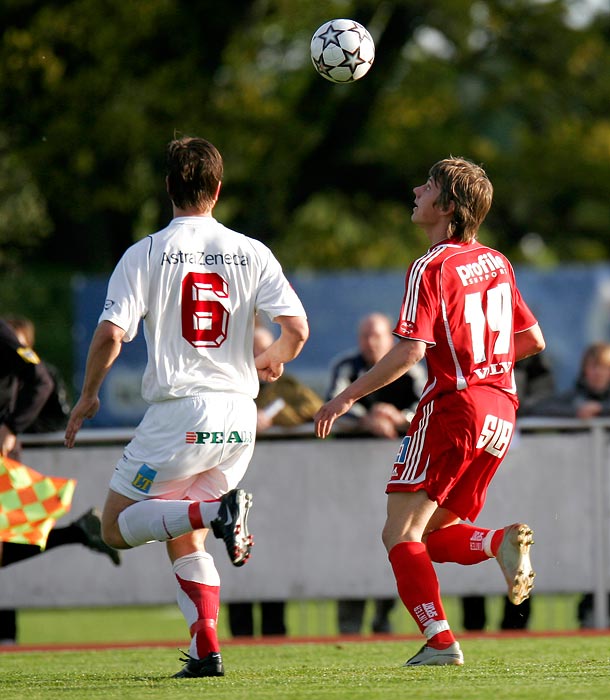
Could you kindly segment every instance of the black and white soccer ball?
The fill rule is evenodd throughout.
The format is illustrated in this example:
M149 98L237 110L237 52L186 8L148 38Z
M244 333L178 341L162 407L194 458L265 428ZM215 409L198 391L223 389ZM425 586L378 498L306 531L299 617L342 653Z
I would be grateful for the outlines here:
M348 19L334 19L321 25L313 35L310 48L312 61L316 70L321 76L334 83L348 83L362 78L369 70L373 63L375 55L375 47L372 37L365 27L356 21Z

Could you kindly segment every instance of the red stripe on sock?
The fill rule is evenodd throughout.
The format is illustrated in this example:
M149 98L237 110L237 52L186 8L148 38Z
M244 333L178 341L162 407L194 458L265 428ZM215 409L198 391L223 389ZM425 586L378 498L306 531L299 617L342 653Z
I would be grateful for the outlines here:
M198 502L192 502L189 506L188 511L188 515L190 523L194 530L202 529L205 527L202 516L200 507Z

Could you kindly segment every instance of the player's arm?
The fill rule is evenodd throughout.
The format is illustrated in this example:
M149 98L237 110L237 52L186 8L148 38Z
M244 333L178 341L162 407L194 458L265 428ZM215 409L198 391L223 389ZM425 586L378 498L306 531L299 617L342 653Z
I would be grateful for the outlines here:
M427 345L422 341L406 339L400 339L386 355L367 372L361 376L335 397L325 404L317 413L314 419L316 436L322 438L327 437L336 419L350 410L352 404L365 396L396 380L424 357Z
M298 356L309 336L309 326L306 318L301 316L278 316L273 320L281 326L280 336L264 351L255 358L255 364L260 379L267 382L276 380L282 375L284 364L294 359Z
M76 435L80 429L84 420L92 418L97 412L99 408L99 391L106 376L120 352L125 331L110 321L102 321L97 327L92 339L88 354L84 379L80 397L71 412L65 434L64 444L70 448L74 446Z
M514 334L515 358L515 362L538 353L545 349L545 341L541 330L539 324L536 324L529 329Z

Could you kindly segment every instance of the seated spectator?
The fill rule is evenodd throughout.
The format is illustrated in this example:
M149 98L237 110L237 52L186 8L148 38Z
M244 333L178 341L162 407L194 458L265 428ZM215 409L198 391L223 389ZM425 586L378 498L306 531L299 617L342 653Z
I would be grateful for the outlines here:
M258 411L257 418L257 433L261 433L273 426L292 427L313 421L313 417L323 403L322 399L310 388L291 375L284 373L277 381L269 383L261 382L259 392L256 403ZM254 332L254 355L256 356L269 347L274 341L274 337L270 330L263 326L258 326Z
M342 429L371 436L396 439L407 431L426 380L426 371L424 365L418 365L398 379L354 404L352 408L338 423ZM358 347L337 359L331 370L331 379L326 399L331 399L377 363L391 348L395 342L391 319L382 313L375 312L362 317L358 329ZM338 601L338 627L341 634L356 634L361 632L366 601L349 599ZM375 632L386 633L391 632L389 617L396 599L375 599L375 611L371 629Z
M530 410L532 414L557 417L573 417L585 419L610 415L610 343L604 342L597 342L587 347L583 355L579 374L573 387L565 392L553 395L534 404Z
M405 433L408 428L426 379L426 371L424 365L416 365L413 369L395 381L355 403L346 416L340 419L344 427L350 423L355 431L375 436L394 439ZM394 342L391 320L385 315L380 313L371 313L361 319L358 329L358 348L351 351L335 360L331 370L331 379L326 400L330 400L361 375L366 372L389 351Z

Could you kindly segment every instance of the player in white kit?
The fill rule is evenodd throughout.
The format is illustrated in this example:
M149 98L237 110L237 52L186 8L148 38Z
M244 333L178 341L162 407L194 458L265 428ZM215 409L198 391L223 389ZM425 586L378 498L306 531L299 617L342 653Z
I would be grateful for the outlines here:
M176 677L224 676L217 634L220 582L212 557L203 546L209 529L225 542L232 563L239 567L248 560L252 543L246 520L253 497L238 487L252 457L256 427L255 399L261 381L274 381L282 375L284 364L298 356L309 334L304 308L271 251L262 243L224 227L211 216L219 194L223 170L222 159L216 148L204 139L187 137L170 142L167 151L167 190L173 205L173 219L167 227L128 248L110 278L105 306L91 342L81 395L72 411L65 435L65 445L72 448L84 420L93 417L99 408L99 391L106 375L121 351L122 343L134 339L141 319L149 357L142 381L142 396L150 405L112 476L102 519L103 536L106 543L121 550L157 540L166 542L178 589L178 604L190 628L191 642L185 665ZM255 360L252 349L255 314L262 311L281 327L279 338Z

